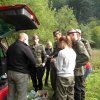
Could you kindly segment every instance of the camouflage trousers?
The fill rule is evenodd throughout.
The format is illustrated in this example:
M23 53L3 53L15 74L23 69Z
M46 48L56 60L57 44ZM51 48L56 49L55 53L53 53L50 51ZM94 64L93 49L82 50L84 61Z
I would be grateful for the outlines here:
M56 93L55 100L74 100L74 76L66 77L67 78L57 76L57 79L56 86L57 84L56 89Z

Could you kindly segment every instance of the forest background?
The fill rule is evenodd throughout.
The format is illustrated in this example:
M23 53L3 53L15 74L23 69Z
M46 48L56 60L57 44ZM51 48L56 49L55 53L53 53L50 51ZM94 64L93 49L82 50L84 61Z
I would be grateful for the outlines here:
M25 32L29 35L30 39L30 41L33 34L38 34L40 38L40 42L44 44L49 40L53 42L54 41L52 33L54 30L59 29L64 35L69 29L74 28L78 28L82 30L82 37L88 39L93 49L93 55L91 61L91 63L93 67L93 71L91 75L87 78L86 84L86 100L100 100L100 76L99 78L100 74L100 0L0 0L0 5L9 5L24 4L30 7L31 9L36 15L40 23L40 24L37 30L31 30L23 31L21 32ZM8 39L10 44L14 42L14 41L18 35L19 32L13 32L15 33L11 33L7 38ZM2 20L0 20L0 32L5 32L8 30L6 25L3 24ZM50 88L45 88L49 90L49 97L50 97L52 93Z
M31 8L32 10L36 15L40 23L39 28L36 30L34 30L24 31L28 33L30 37L34 34L38 34L42 43L44 43L49 40L53 41L53 39L52 32L57 29L59 29L64 35L69 29L74 28L78 28L82 30L82 36L90 41L91 45L96 48L100 48L100 38L99 40L100 34L100 0L0 0L0 5L12 5L21 4L25 4ZM0 31L7 32L6 25L0 24ZM8 38L10 37L10 42L14 41L14 40L18 34L11 34ZM1 19L0 22L1 23L2 23ZM12 35L12 40L11 38Z

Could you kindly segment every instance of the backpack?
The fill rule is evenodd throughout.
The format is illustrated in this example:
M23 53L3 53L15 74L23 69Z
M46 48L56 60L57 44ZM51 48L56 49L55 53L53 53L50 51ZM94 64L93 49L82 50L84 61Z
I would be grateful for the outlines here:
M86 49L90 57L91 57L92 53L92 51L89 41L83 38L80 40L83 42Z

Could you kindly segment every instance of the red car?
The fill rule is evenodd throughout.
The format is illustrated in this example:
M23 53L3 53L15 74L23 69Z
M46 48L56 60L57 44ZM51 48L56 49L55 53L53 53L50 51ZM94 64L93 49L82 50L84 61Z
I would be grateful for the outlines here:
M6 100L8 89L7 82L6 67L6 51L7 49L2 42L4 38L5 40L7 35L8 34L14 31L25 30L34 29L38 29L38 25L40 24L36 16L29 7L25 5L19 4L20 5L10 6L0 6L0 100Z

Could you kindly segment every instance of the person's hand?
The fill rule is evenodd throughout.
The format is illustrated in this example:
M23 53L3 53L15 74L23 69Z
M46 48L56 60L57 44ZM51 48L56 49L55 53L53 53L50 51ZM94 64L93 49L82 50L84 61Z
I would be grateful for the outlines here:
M49 55L46 55L47 58L49 58Z
M51 62L55 63L57 61L55 60L57 59L53 58L52 57Z
M45 65L45 63L42 63L43 68Z
M50 56L51 59L53 59L53 56Z

